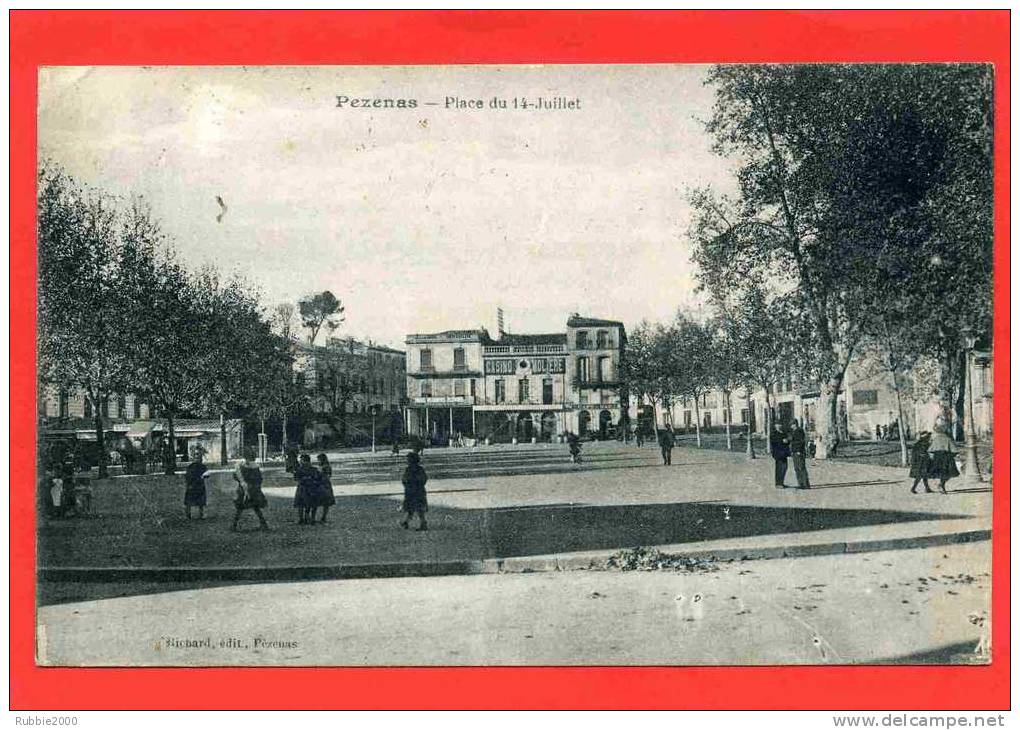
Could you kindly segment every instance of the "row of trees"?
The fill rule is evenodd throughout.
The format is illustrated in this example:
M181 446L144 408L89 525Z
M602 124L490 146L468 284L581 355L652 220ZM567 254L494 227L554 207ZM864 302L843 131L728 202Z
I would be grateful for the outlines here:
M794 313L784 309L780 301L766 303L761 288L751 287L736 307L719 309L708 318L700 319L688 312L679 311L669 324L642 322L630 333L624 369L630 393L670 414L672 405L681 399L692 402L697 445L701 446L701 404L706 395L717 393L723 397L723 408L732 414L734 397L743 401L750 410L751 394L759 388L765 392L766 420L771 409L771 391L783 377L794 377L800 351L805 345L803 326ZM724 423L728 448L733 448L729 419ZM749 454L754 452L749 438L746 445Z
M175 442L174 421L181 413L220 413L221 421L234 412L251 411L267 414L286 408L285 392L292 381L291 354L285 342L273 332L253 288L237 277L223 279L212 267L190 272L175 258L166 236L142 200L126 201L77 183L58 167L48 163L40 168L38 184L39 268L39 372L41 383L82 392L92 405L100 457L99 476L106 476L106 449L102 415L111 396L134 392L166 419L170 445ZM171 447L165 455L168 474L175 471L176 457ZM226 434L221 424L221 455L226 458Z
M708 294L723 331L731 332L744 376L763 386L775 364L762 368L748 362L781 354L805 378L819 382L821 393L818 421L823 457L838 444L837 401L850 360L869 351L889 370L898 393L905 372L924 360L937 364L934 388L947 419L962 420L961 376L964 334L969 330L988 336L991 331L992 248L992 77L990 67L975 65L799 65L795 66L718 66L706 82L716 90L715 107L707 126L717 153L737 162L735 196L701 188L690 195L695 214L690 233L701 288Z

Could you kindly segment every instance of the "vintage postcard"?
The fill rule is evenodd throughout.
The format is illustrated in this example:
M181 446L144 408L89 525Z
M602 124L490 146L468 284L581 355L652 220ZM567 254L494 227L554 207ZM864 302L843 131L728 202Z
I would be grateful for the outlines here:
M991 661L991 530L992 474L993 68L986 64L664 65L245 66L50 66L38 70L38 471L36 663L45 666L314 666L986 664Z

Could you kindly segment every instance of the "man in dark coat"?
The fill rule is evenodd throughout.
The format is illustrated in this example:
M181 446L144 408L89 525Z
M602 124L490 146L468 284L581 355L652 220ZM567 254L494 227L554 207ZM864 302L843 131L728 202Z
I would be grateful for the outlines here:
M664 465L671 465L671 459L672 451L675 445L675 437L671 425L659 433L659 441Z
M806 465L807 440L805 432L796 419L791 422L791 429L789 437L790 445L790 451L795 471L798 487L801 489L810 489L810 483Z
M788 467L789 445L789 441L784 432L782 424L774 424L770 439L770 444L771 454L775 464L775 470L774 483L777 488L785 488L785 477Z

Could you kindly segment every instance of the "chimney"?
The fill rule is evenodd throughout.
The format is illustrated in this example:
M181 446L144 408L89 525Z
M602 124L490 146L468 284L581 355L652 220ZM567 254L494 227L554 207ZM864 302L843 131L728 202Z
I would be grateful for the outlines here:
M502 340L505 333L504 317L504 313L502 308L497 308L497 339Z

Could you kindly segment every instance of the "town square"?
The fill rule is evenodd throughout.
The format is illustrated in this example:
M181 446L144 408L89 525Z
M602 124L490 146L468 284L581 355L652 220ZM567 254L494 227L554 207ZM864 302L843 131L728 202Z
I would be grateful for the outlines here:
M37 537L37 661L50 666L195 666L987 664L990 660L993 402L991 69L978 64L450 67L52 68L40 74ZM487 101L537 99L522 111ZM486 100L475 109L448 100Z

